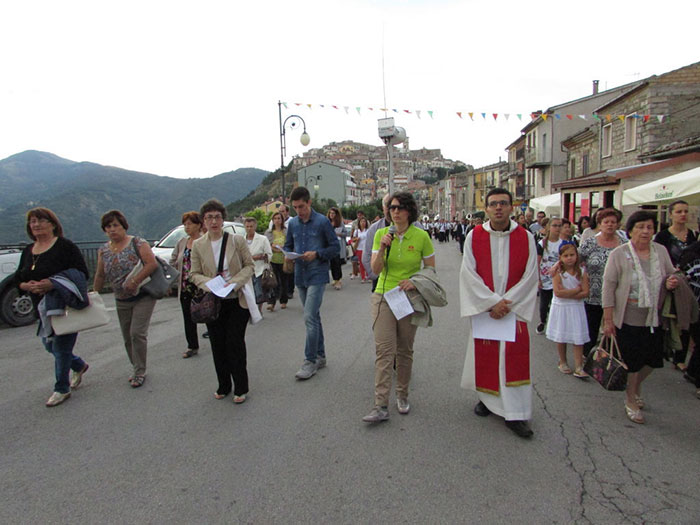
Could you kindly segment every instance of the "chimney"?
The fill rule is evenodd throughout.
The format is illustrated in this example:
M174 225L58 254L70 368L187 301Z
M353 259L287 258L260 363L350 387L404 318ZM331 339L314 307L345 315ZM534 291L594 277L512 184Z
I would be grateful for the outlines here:
M599 90L599 80L593 80L593 95L594 95L598 94Z

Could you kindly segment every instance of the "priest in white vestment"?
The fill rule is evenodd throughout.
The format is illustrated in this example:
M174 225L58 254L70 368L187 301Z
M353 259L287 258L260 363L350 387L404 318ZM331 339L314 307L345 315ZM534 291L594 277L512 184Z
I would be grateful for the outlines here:
M489 218L488 222L471 230L465 241L460 277L461 316L468 318L468 343L461 386L477 392L479 402L475 408L476 415L485 416L494 413L504 418L508 427L520 437L529 437L533 434L527 422L531 418L532 394L529 360L529 335L526 324L533 320L536 312L538 283L536 246L533 236L510 218L513 208L511 195L506 189L494 188L487 196L486 212ZM511 343L486 339L475 339L472 334L472 317L489 311L489 318L502 321L512 311L516 317L516 341Z

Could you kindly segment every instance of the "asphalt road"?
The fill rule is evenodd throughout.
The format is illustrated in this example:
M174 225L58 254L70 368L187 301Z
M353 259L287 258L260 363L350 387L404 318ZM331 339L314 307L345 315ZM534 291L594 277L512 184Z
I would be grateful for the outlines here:
M532 441L517 438L498 417L478 418L472 412L476 395L459 387L465 349L463 321L459 318L457 281L460 259L456 243L437 246L437 266L451 305L434 312L435 326L417 330L410 415L400 416L392 404L390 421L374 426L360 422L372 406L374 346L370 330L369 285L346 279L343 291L326 290L322 312L329 365L306 383L293 378L303 359L304 328L297 296L286 311L268 312L260 324L248 327L247 340L251 395L243 406L213 399L216 381L207 341L199 356L183 361L184 338L177 299L160 300L150 328L148 379L143 388L131 389L127 382L129 368L115 316L109 327L80 334L76 350L91 366L82 385L64 405L49 409L43 406L53 387L53 358L42 349L33 327L0 330L2 443L0 523L508 523L700 523L700 499L698 483L700 407L694 388L669 366L653 374L645 384L647 425L636 425L625 419L622 395L557 372L556 345L534 335L532 357L535 390Z

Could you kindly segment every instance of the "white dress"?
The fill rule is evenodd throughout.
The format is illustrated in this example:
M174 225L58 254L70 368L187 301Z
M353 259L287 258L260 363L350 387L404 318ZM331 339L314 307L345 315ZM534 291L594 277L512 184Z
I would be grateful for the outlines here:
M590 340L584 303L584 299L560 298L554 295L552 302L546 330L546 337L553 342L577 345L582 345ZM561 274L563 288L569 290L574 289L580 285L580 280L566 271Z

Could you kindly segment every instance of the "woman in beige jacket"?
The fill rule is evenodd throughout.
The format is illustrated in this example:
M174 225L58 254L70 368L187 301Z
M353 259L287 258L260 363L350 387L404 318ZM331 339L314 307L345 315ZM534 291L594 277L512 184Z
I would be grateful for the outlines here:
M235 284L235 287L221 303L220 313L216 321L207 324L218 382L218 388L214 395L215 399L223 399L233 390L233 402L239 404L245 402L248 391L247 354L245 339L245 333L250 314L242 290L244 285L252 279L254 272L254 264L244 238L238 235L224 234L223 229L226 210L222 203L212 198L202 205L200 212L208 231L193 244L191 257L192 261L190 279L196 286L204 291L209 291L206 283L218 275L220 254L224 252L223 268L220 274L227 284Z
M610 253L604 273L602 298L604 335L609 337L616 336L622 357L628 368L628 381L626 391L625 410L628 418L635 423L645 423L642 411L644 404L641 394L641 383L649 376L654 368L663 368L663 339L659 318L659 302L662 286L672 291L678 284L669 255L664 247L651 241L657 224L655 215L645 211L639 211L632 214L627 221L626 229L631 241L616 248Z

